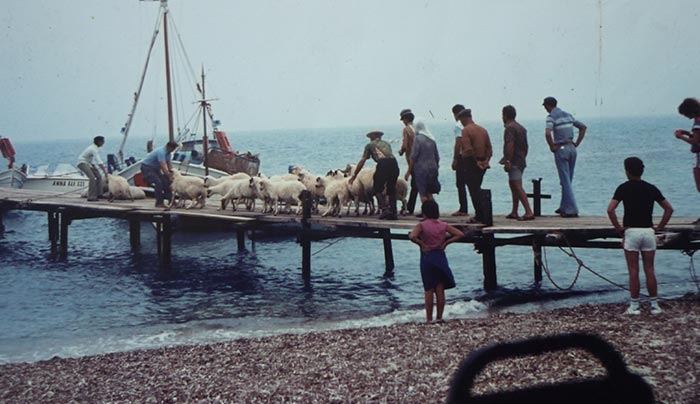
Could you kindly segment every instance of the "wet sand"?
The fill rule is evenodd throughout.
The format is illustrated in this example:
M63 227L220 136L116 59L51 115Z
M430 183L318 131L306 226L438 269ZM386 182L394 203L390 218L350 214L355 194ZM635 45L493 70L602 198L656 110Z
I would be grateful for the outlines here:
M187 346L110 354L71 359L55 359L29 364L8 364L0 366L0 403L366 403L438 403L446 400L451 379L463 359L474 350L492 344L531 337L576 332L597 334L618 349L629 369L649 382L659 403L700 403L700 298L695 295L681 300L661 302L664 313L653 317L646 311L640 316L623 316L624 305L590 305L526 314L499 313L484 318L447 321L441 324L401 324L392 326L276 336L257 339L245 339L204 346ZM569 380L577 380L605 375L600 363L585 351L572 350L538 356L500 361L486 367L474 386L477 393Z

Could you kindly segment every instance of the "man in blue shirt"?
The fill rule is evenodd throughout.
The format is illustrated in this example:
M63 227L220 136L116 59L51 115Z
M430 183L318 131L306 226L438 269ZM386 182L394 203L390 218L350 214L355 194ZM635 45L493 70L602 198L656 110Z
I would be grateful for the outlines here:
M559 208L554 212L563 217L578 217L578 210L573 191L572 184L577 154L577 149L585 135L587 126L578 121L570 114L557 107L557 100L553 97L546 97L543 103L544 107L549 114L546 121L546 139L550 149L554 155L562 192ZM578 135L576 141L573 140L574 134L574 128L578 128Z
M172 201L172 193L169 185L172 180L172 174L171 153L179 146L177 142L171 141L164 146L156 149L151 152L142 160L141 171L147 184L154 188L154 194L156 201L155 207L160 208L165 208L164 200Z

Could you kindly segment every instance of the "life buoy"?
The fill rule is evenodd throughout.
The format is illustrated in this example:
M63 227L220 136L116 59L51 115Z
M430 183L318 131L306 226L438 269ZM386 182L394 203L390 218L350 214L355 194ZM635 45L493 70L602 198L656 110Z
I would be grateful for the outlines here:
M225 132L221 131L214 131L214 134L217 141L218 147L224 152L229 153L233 153L233 149L230 144Z
M1 151L3 157L9 159L14 157L15 155L15 151L11 143L9 138L0 138L0 153Z

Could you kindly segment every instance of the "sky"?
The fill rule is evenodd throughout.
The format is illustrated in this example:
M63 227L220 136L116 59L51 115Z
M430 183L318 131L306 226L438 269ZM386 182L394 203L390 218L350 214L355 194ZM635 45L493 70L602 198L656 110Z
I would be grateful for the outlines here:
M498 121L503 105L514 104L520 119L545 119L542 99L552 94L562 108L581 117L672 115L684 97L700 95L700 56L696 44L700 20L697 2L688 0L531 0L364 0L342 1L314 0L169 0L170 43L181 41L194 71L174 66L191 77L205 71L207 98L211 98L215 116L229 130L250 130L368 126L398 123L400 109L412 108L416 115L440 121L451 121L451 106L459 102L472 109L475 121ZM70 138L95 134L118 135L130 111L160 7L157 1L121 0L4 0L0 20L0 92L2 99L0 135L9 137ZM167 132L162 45L159 36L133 126L136 133ZM185 118L189 115L197 98L188 82L177 79L178 99Z

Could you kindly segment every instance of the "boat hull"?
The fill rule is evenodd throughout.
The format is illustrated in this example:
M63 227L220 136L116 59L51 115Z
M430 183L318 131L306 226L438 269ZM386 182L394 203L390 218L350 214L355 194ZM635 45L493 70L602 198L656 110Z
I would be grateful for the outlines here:
M25 182L26 178L26 174L18 169L13 168L0 172L0 187L7 188L22 188Z

